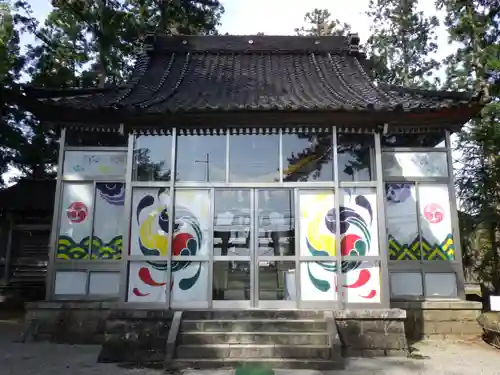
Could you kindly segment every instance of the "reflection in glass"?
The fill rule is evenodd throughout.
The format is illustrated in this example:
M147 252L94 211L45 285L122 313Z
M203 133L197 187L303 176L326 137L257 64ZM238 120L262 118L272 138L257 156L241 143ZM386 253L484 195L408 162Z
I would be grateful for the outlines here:
M333 175L332 134L325 133L323 134L283 134L282 139L283 180L284 181L333 181Z
M420 261L421 257L420 240L418 226L418 216L415 185L407 183L392 183L385 186L386 215L389 255L389 260L409 260Z
M148 135L141 135L136 137L134 148L134 156L133 179L143 181L169 181L171 177L171 167L172 137L167 135L154 136Z
M71 146L86 146L93 147L97 146L110 147L127 147L128 136L119 134L118 132L114 133L100 132L91 132L82 130L74 129L67 129L66 133L65 140L66 145Z
M230 151L229 156L229 163L230 181L263 182L275 182L279 181L279 135L273 135L268 134L264 135L230 135L229 144Z
M242 190L215 190L214 197L214 227L213 244L215 256L250 256L251 214L250 189Z
M296 300L295 265L295 261L259 261L259 274L258 278L259 282L259 300Z
M181 135L177 137L177 152L176 161L177 165L176 174L176 179L180 181L191 181L214 182L225 181L226 145L226 135Z
M401 147L444 147L445 134L443 130L443 132L434 133L430 134L392 134L381 137L381 146L386 148Z
M373 147L374 137L372 134L363 135L339 133L338 136L338 142L337 146L338 154L338 165L339 181L369 181L374 177L371 171L371 148Z
M293 190L258 190L258 214L257 212L258 233L257 254L260 256L291 256L295 255L295 242L294 211Z
M213 265L213 300L250 300L250 263L247 261L234 261L230 262L226 261L215 261Z

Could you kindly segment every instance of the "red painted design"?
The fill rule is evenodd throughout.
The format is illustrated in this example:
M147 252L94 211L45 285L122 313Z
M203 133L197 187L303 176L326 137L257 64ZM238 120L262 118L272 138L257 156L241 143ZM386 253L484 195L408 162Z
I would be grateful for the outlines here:
M364 269L359 272L358 279L352 284L348 285L344 285L344 287L349 288L358 288L364 286L370 280L371 276L370 270Z
M172 247L173 251L173 255L177 256L182 254L181 253L184 248L187 248L187 244L190 239L194 239L192 235L188 233L180 233L176 234L173 240Z
M137 289L139 288L134 288L133 290L133 294L139 297L144 297L150 295L150 293L142 293Z
M361 296L362 298L367 299L373 299L377 294L376 290L372 289L368 295L366 296Z
M349 234L344 237L341 242L341 250L342 256L349 256L352 250L355 250L356 246L355 245L358 240L362 241L362 239L360 236L353 234Z
M430 203L425 206L424 211L424 216L428 222L432 223L432 224L441 222L443 220L444 216L444 211L442 207L439 204L435 203Z
M66 210L67 216L71 223L80 223L84 221L87 217L88 215L88 209L86 205L82 202L77 201L70 204Z
M138 275L141 281L145 283L147 285L155 287L163 286L167 283L163 282L157 283L152 277L149 269L145 267L143 267L139 269Z

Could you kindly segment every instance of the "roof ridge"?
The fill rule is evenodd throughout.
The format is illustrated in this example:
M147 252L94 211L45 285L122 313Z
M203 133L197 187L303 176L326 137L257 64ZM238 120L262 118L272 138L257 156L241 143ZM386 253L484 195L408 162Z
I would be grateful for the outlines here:
M144 49L150 53L166 52L171 53L178 52L230 54L237 53L257 54L261 53L284 54L331 53L360 54L360 39L357 33L351 33L346 36L300 36L278 35L206 35L202 36L192 35L177 35L173 36L160 34L150 34L144 38Z

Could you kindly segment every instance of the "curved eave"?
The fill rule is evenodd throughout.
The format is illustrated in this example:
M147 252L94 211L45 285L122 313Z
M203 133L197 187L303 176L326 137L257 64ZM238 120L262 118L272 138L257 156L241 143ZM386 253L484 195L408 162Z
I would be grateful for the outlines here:
M165 129L177 126L220 127L243 126L260 126L323 125L339 125L353 127L375 128L386 123L393 128L447 128L451 130L458 130L468 121L479 113L483 107L478 103L461 104L452 107L434 108L420 108L408 110L398 109L369 109L304 110L237 110L225 111L215 110L182 111L162 113L149 113L141 110L131 111L125 108L117 109L109 108L94 110L83 109L75 111L74 107L68 108L63 108L45 103L42 111L37 113L37 117L42 121L58 126L98 129L105 131L117 130L124 126L130 129Z

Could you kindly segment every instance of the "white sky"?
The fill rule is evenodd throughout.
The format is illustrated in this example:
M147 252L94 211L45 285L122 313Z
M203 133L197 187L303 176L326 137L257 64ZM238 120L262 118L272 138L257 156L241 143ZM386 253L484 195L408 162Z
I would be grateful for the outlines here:
M363 45L369 36L370 20L364 13L367 9L369 0L352 0L348 2L343 0L221 0L225 9L225 13L222 18L221 32L236 35L249 35L262 32L268 35L293 35L295 28L302 26L305 13L316 8L329 10L333 17L352 26L352 31L358 33ZM28 0L37 19L42 23L52 8L49 0ZM440 26L438 33L438 41L440 48L436 58L441 59L453 52L454 47L448 44L445 26ZM433 0L419 0L419 8L429 15L436 13ZM22 40L24 44L36 43L32 36L24 36ZM438 17L442 20L443 12L437 12ZM8 173L9 178L15 174Z

